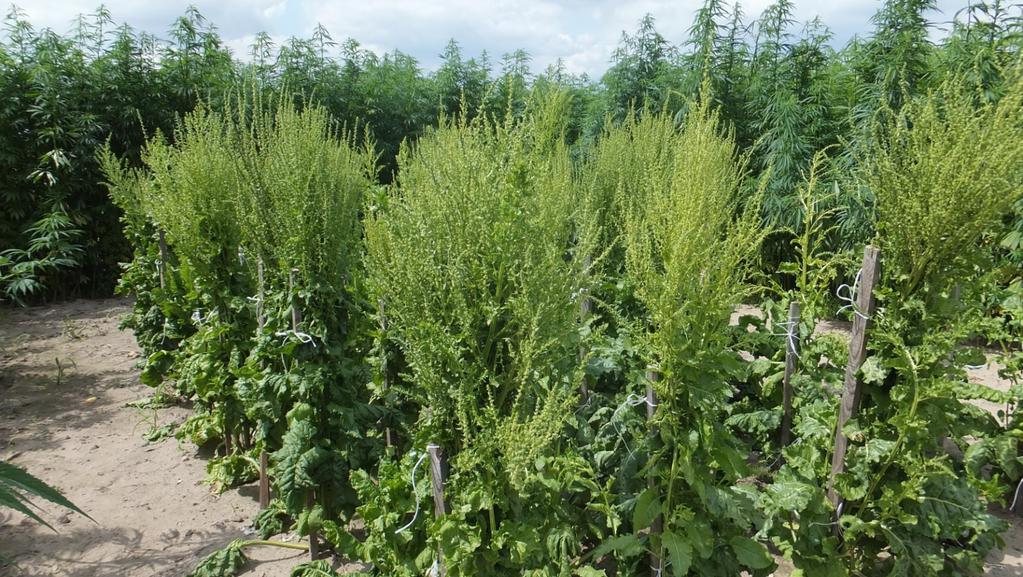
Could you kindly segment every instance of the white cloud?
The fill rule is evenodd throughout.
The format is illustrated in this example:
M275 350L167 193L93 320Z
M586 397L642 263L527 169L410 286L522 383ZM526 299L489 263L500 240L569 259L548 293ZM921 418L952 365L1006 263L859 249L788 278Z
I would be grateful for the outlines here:
M561 57L568 71L599 76L606 68L623 30L631 32L646 12L655 16L658 30L672 43L684 42L701 0L636 0L627 2L608 0L494 0L488 3L475 0L393 0L377 2L362 0L176 0L160 2L140 2L136 0L107 0L105 4L114 18L163 37L175 19L192 3L216 26L237 57L247 58L249 45L257 32L267 31L278 43L290 35L308 36L318 22L323 24L338 42L350 36L378 54L397 49L416 57L427 71L436 67L440 53L450 38L457 39L468 57L486 50L496 68L502 55L522 47L531 54L534 70L538 72ZM875 0L840 0L824 3L807 0L795 0L795 17L802 22L819 15L835 34L835 43L842 44L855 33L866 34L872 29L868 19L881 4ZM76 14L94 12L98 0L35 0L24 8L33 24L68 31ZM746 0L741 6L748 22L757 16L772 0ZM947 21L956 7L966 0L939 0L938 5L946 14L931 16L936 21Z

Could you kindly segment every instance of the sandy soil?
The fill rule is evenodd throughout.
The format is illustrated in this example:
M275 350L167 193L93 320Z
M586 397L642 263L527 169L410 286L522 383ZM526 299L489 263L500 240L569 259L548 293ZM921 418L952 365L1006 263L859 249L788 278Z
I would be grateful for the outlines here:
M148 445L142 436L151 426L183 421L189 412L182 408L161 409L158 413L125 406L130 402L150 396L152 390L138 382L137 363L139 352L131 333L117 330L117 325L130 306L126 300L74 301L70 304L11 311L0 322L0 456L59 488L94 520L43 505L44 517L57 529L56 533L13 512L0 508L0 554L14 560L17 566L0 569L0 576L137 577L185 575L204 556L235 539L246 538L245 529L258 507L258 489L249 485L217 496L199 481L205 476L205 461L191 445L180 445L172 439ZM248 548L245 553L255 561L245 575L270 577L287 576L291 567L305 559L303 552L276 548Z
M167 440L148 445L142 435L152 427L184 421L189 412L183 408L167 408L156 412L129 407L127 403L148 397L152 391L138 381L137 363L139 351L131 334L116 329L130 303L114 298L8 311L0 321L0 458L21 466L60 489L96 521L43 504L44 517L56 527L56 533L15 513L0 508L0 554L16 561L14 567L0 568L0 576L140 577L185 575L199 559L235 539L247 538L248 521L258 509L257 490L253 484L215 496L201 481L205 474L205 459L194 447ZM1012 526L1005 536L1006 548L990 556L987 574L998 577L1023 576L1023 526L1019 517L1006 515ZM306 554L280 549L254 548L245 550L251 560L245 576L284 577ZM1000 388L1009 386L998 378L996 364L972 371L970 379ZM827 330L844 330L838 325Z

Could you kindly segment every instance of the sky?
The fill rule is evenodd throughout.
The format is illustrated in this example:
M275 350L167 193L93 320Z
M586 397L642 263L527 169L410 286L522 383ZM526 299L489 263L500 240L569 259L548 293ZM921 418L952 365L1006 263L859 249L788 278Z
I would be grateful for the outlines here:
M561 57L568 72L598 77L605 71L624 30L632 33L645 13L655 16L657 30L673 44L684 41L701 0L365 0L144 0L106 0L104 4L115 20L164 38L171 23L192 3L212 22L237 58L247 59L248 47L257 33L266 31L278 44L290 36L308 37L318 23L323 24L337 42L354 37L362 46L380 54L397 49L416 58L427 72L436 68L444 46L452 37L461 44L465 56L474 56L486 50L494 63L504 54L522 48L531 55L533 71L541 71ZM819 16L834 34L833 44L840 47L855 35L871 32L870 16L881 6L879 0L794 0L795 16L802 23ZM95 0L22 0L21 6L32 25L67 32L77 14L94 12L99 3ZM967 0L937 0L939 12L931 13L930 20L942 26ZM747 20L756 17L771 0L747 0L740 3Z

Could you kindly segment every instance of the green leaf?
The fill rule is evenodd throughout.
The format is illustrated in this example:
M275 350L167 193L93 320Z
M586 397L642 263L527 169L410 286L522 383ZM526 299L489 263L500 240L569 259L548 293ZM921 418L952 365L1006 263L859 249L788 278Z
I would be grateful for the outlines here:
M769 486L766 493L771 499L775 507L780 511L795 512L803 511L810 503L813 499L818 489L816 487L796 481L784 481L775 483Z
M676 577L681 577L687 574L692 562L692 546L685 538L671 531L665 531L662 536L662 544L667 551L672 573Z
M749 538L736 536L730 539L729 542L740 564L747 567L755 570L769 568L774 562L764 546Z
M290 573L290 577L339 577L339 575L325 560L317 560L300 564L294 567Z
M186 577L234 577L238 575L248 560L241 550L242 541L236 539L226 547L211 554L202 560Z
M887 370L881 366L879 357L872 356L867 358L861 366L860 371L862 379L865 383L878 384L882 383L887 375Z
M633 525L636 530L650 526L653 522L662 512L662 505L656 492L653 488L649 488L641 493L637 499L634 511L633 520Z
M644 547L641 541L636 535L628 534L613 537L605 541L593 551L593 558L598 559L613 551L624 557L630 557L637 556L643 553Z
M574 570L574 575L577 577L606 577L606 573L604 569L596 569L592 567L587 566L585 567L579 567Z
M317 504L312 507L301 512L296 520L295 529L299 535L308 535L319 530L323 524L324 509L321 505Z
M355 537L336 522L329 520L322 521L322 535L335 549L340 554L349 558L354 558L358 557L359 543Z
M92 520L89 516L66 498L58 491L19 467L0 460L0 505L11 507L52 529L50 525L27 507L31 502L20 494L21 493L40 498L76 512Z

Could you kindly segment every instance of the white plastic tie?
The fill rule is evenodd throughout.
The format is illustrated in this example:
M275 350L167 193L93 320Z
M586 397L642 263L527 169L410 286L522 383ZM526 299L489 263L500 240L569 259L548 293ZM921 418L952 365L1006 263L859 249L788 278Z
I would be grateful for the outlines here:
M210 313L205 316L201 315L201 309L195 309L191 315L191 319L197 326L201 326L206 323L210 321L216 311L211 309Z
M304 332L292 330L287 330L285 331L279 331L275 333L276 336L283 337L294 337L302 343L305 344L312 344L315 349L316 345L314 337Z
M416 482L416 472L418 468L428 455L425 451L419 458L412 470L411 475L411 482L415 496L416 507L413 518L405 525L397 530L395 534L402 533L413 525L417 519L420 511L420 503L421 497Z
M645 396L641 396L634 393L630 393L626 398L625 403L630 406L634 407L646 404L652 408L656 408L657 404L649 401Z
M1017 486L1015 493L1013 501L1009 508L1010 511L1015 511L1018 500L1019 499L1020 491L1023 487L1023 480L1022 478Z
M856 304L856 300L859 293L862 274L862 268L857 271L853 285L843 284L836 289L836 297L847 304L839 308L837 312L840 313L851 308L855 315L864 320L869 320L869 316L859 310Z
M786 337L787 347L788 347L787 352L791 352L795 357L797 359L801 360L798 351L797 341L798 331L798 323L791 321L779 321L776 325L786 331L782 333L771 333L775 336Z

